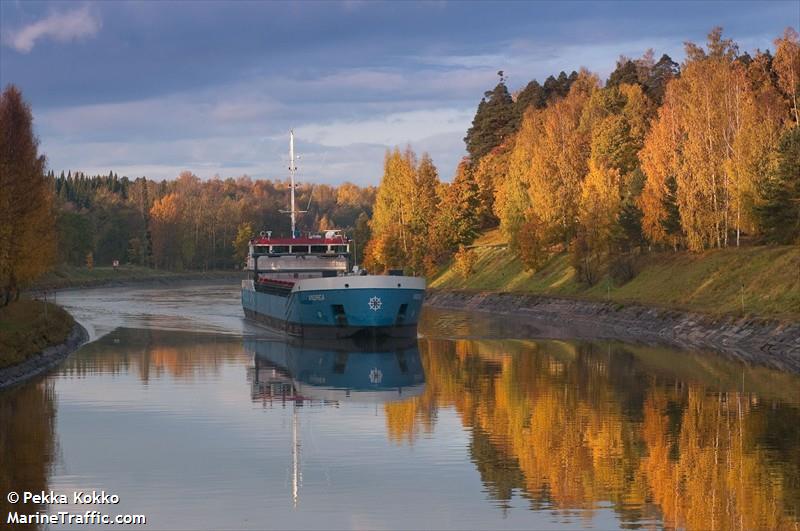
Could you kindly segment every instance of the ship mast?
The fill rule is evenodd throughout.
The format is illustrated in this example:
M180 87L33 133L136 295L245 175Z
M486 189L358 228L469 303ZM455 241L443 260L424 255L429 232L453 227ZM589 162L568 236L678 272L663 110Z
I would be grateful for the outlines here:
M290 130L290 147L289 152L290 162L289 166L290 178L290 210L282 210L279 212L290 214L291 222L291 237L292 239L296 238L296 214L308 212L296 210L295 199L295 175L297 168L295 164L294 141L294 135L293 130Z
M294 135L293 130L290 130L290 166L289 166L291 185L291 206L290 204L291 212L291 222L292 238L295 238L296 234L296 220L295 197L295 180L294 180L296 168L295 164L294 147Z

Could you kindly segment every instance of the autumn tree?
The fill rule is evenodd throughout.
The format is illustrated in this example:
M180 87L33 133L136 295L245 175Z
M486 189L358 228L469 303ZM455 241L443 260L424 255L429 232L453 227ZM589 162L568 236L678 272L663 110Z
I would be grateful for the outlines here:
M797 31L788 26L785 31L783 36L775 41L776 49L774 61L774 69L778 77L778 85L790 104L793 114L795 124L800 124L800 70L800 44Z
M410 147L403 152L396 148L392 151L387 151L384 161L384 173L376 197L376 202L371 225L372 237L370 244L370 251L366 260L368 268L381 270L391 267L404 266L412 248L411 235L409 229L412 194L415 184L416 157Z
M556 229L562 241L567 245L575 232L582 181L586 174L590 149L590 133L582 125L583 111L591 95L598 87L597 77L584 71L572 85L569 93L564 99L557 101L543 111L537 137L531 148L531 163L528 178L530 203L548 229Z
M254 237L255 233L253 229L252 224L248 222L240 223L237 229L236 236L233 242L234 252L234 258L238 263L243 264L247 258L249 250L249 240Z
M23 99L21 92L14 85L9 85L0 96L0 306L6 305L19 297L19 288L34 280L51 266L55 254L54 221L52 209L52 190L45 175L45 157L38 152L38 140L34 134L30 107Z
M644 228L653 241L666 240L661 221L665 219L664 204L667 178L673 176L676 182L676 195L682 229L691 250L727 246L732 232L738 245L741 231L753 226L753 195L764 175L764 169L777 142L782 114L779 109L760 104L743 64L735 61L738 54L738 46L729 39L722 39L722 31L718 28L711 32L706 50L689 42L686 47L687 59L680 76L668 85L663 105L642 150L643 167L648 178L642 198Z
M478 189L479 204L477 214L480 227L484 229L497 226L498 218L495 212L495 192L507 174L510 149L506 144L501 144L482 157L477 165L473 165L473 176Z
M611 239L620 212L622 179L619 169L606 165L602 162L591 159L589 172L582 184L582 189L579 210L580 226L578 232L578 242L573 247L573 254L577 254L576 269L580 278L590 285L594 283L598 275L599 265L610 252Z
M439 200L437 193L439 182L438 172L430 156L425 152L414 171L413 188L408 191L411 196L411 206L409 218L409 225L411 245L410 260L410 266L415 273L426 272L426 256L428 252L429 242L437 236L431 229L438 208Z
M177 193L172 193L155 201L151 209L150 214L153 224L152 234L153 244L153 260L155 268L167 268L182 269L184 265L181 257L181 250L176 238L181 236L178 231L180 222L179 213L179 199Z
M428 250L431 265L439 265L448 258L461 246L471 244L478 234L480 223L478 212L480 201L479 188L470 169L468 160L462 158L452 184L443 184L439 189L439 205L433 224Z
M524 115L518 132L514 136L508 159L506 172L501 178L496 180L493 205L495 215L499 221L500 229L515 248L520 228L525 222L525 215L530 207L530 198L528 194L528 186L533 154L533 144L537 141L541 125L542 112L533 108L529 108Z

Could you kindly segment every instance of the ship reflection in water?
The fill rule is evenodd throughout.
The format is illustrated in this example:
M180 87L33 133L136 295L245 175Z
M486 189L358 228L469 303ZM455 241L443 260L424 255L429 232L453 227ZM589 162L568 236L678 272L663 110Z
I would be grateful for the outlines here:
M396 341L388 340L383 343L366 346L344 340L320 342L306 341L289 342L270 340L248 339L245 343L245 350L254 356L254 364L248 372L253 398L268 401L319 401L323 402L356 401L381 403L402 400L423 394L424 389L424 374L416 339Z
M245 350L253 355L253 366L248 368L252 399L267 404L292 403L292 456L291 485L293 506L297 508L302 483L301 460L301 443L297 408L306 405L337 405L343 401L378 403L392 402L422 395L424 388L424 373L416 339L386 339L379 343L370 341L370 345L362 345L352 340L320 341L301 340L291 341L260 339L248 339L244 341Z

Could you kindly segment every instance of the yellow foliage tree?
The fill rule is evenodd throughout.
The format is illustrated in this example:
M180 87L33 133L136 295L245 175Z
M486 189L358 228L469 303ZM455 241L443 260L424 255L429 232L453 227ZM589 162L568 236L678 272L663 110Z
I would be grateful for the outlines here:
M667 182L670 177L674 178L677 174L679 161L676 147L679 142L679 132L676 121L676 111L673 107L665 105L659 109L658 116L646 137L643 148L639 154L642 169L647 177L642 193L637 201L643 215L642 220L642 229L645 235L651 242L659 244L675 244L670 242L663 222L668 215L665 205L668 193ZM667 86L667 93L671 91L671 85Z
M590 247L601 252L607 252L613 227L616 223L621 203L621 194L622 178L618 169L607 167L595 161L590 161L589 172L582 184L579 218L587 236Z
M508 157L507 168L503 178L495 181L494 198L494 213L498 219L501 231L515 244L518 232L525 219L525 214L530 207L530 199L528 193L528 176L531 169L533 145L536 141L541 124L542 112L529 107L523 117L519 130L513 139L513 143Z
M416 157L410 147L403 152L396 148L392 151L387 151L384 161L384 173L376 197L376 202L371 225L373 238L378 242L370 248L371 252L366 262L374 269L383 269L403 264L410 249L410 236L408 228L411 212L411 192L414 188L414 171L416 164Z
M542 111L540 130L532 146L530 171L528 177L530 204L537 214L547 226L557 228L564 242L568 243L574 233L581 190L581 184L586 174L590 149L590 131L582 126L582 116L585 105L594 91L598 90L599 82L596 76L583 70L572 86L568 95Z
M150 211L152 239L153 262L156 267L181 267L179 249L175 244L174 239L179 222L179 199L175 192L155 201Z
M473 175L478 188L479 198L479 209L477 213L481 228L486 228L496 226L498 222L494 204L496 191L508 172L510 150L507 143L503 143L482 157L474 168Z
M787 27L783 36L775 41L776 51L773 64L779 80L779 85L789 101L793 112L795 124L800 124L800 110L798 100L800 96L800 43L798 39L798 32L791 27Z
M662 108L642 151L642 165L648 179L642 201L645 228L654 240L663 239L663 233L658 227L663 217L662 208L666 179L673 175L677 183L677 202L680 213L680 221L690 249L699 250L709 247L724 247L728 245L731 231L736 230L737 240L742 227L746 227L751 216L747 208L749 196L765 176L761 170L774 150L778 135L781 113L757 103L755 91L741 62L735 61L737 47L732 41L723 39L718 29L709 34L708 52L693 44L687 44L687 59L680 77L669 83Z

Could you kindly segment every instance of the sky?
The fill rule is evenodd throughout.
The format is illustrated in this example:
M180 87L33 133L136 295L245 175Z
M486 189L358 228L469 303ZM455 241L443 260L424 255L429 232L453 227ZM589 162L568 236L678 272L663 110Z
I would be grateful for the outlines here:
M497 70L504 70L512 93L532 80L585 67L606 79L619 56L640 57L648 48L682 62L684 41L703 42L713 26L719 26L745 50L774 49L773 41L787 26L800 27L800 1L622 2L434 2L309 1L288 3L259 1L40 2L0 0L0 85L16 84L32 107L40 147L51 169L169 179L188 169L202 178L223 177L286 178L288 162L288 130L295 129L300 180L321 183L379 184L386 148L410 146L418 153L429 152L443 179L450 179L465 152L463 138L483 93L498 83Z

